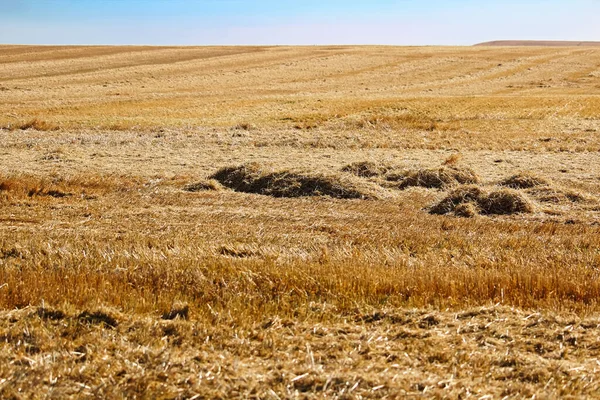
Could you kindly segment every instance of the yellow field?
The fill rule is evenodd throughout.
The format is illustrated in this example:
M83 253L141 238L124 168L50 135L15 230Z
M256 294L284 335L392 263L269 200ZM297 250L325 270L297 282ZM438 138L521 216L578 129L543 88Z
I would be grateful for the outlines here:
M0 377L0 397L199 398L379 398L432 397L448 398L595 397L600 389L600 49L580 47L187 47L42 47L0 46Z

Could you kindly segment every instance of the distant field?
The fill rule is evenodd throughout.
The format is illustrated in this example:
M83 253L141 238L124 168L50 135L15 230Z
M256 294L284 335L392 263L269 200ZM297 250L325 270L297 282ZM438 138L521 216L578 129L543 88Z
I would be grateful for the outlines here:
M361 47L0 47L0 397L315 398L492 397L597 397L600 350L600 49L585 46Z
M536 47L534 46L542 47L546 46L555 47L595 47L600 46L600 42L596 41L549 41L527 40L502 40L498 41L494 41L481 43L475 46L529 46Z

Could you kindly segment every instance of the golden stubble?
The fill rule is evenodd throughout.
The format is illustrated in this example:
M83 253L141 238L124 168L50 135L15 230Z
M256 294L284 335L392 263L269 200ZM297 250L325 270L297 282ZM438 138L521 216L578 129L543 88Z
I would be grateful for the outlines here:
M596 374L600 253L599 50L590 48L196 47L8 47L0 48L0 302L1 396L192 397L380 397L424 394L434 396L583 396L597 393ZM438 187L424 187L420 178L449 171L466 171L482 193L517 193L527 199L526 214L486 215L470 203L447 215L431 215L430 210L460 186L451 179ZM363 199L312 197L281 198L233 190L211 178L222 168L256 165L258 182L289 186L263 193L318 193L323 180L364 193ZM356 176L352 163L371 167L368 176Z

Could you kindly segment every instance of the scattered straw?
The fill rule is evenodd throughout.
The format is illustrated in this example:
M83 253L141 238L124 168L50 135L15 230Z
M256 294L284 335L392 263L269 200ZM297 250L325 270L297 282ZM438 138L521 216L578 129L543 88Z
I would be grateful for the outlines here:
M223 189L223 187L217 180L212 179L210 180L205 180L189 184L183 187L184 191L192 192L209 191L218 191Z
M361 162L357 162L347 165L342 168L342 171L353 174L360 177L369 178L384 175L393 169L390 166L369 161L363 161Z

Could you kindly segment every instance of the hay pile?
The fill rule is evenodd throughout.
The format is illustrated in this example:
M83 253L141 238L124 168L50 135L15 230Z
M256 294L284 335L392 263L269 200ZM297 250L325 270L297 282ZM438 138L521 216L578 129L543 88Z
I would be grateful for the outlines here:
M344 166L340 171L345 172L361 177L366 178L370 178L379 176L383 176L393 169L390 165L380 164L374 162L368 161L363 161L361 162L357 162Z
M514 189L528 189L540 186L549 186L550 184L547 180L534 174L530 172L522 172L503 180L500 184L503 186L508 187Z
M317 174L312 174L289 171L271 171L255 163L223 168L208 178L217 181L224 186L239 192L251 193L277 197L285 197L328 196L341 199L372 199L377 198L376 192L366 184L362 185L347 178L336 175L329 176Z
M473 217L478 214L491 215L508 215L522 213L531 213L534 209L533 205L527 197L518 191L511 189L501 189L488 192L478 186L470 185L466 185L458 188L452 191L443 199L438 203L429 209L430 213L439 215L452 214L463 217Z
M530 172L523 172L500 181L500 185L514 189L522 189L532 198L541 203L563 204L592 202L596 200L592 195L581 193L575 190L558 186L544 178L536 175Z
M466 185L458 188L452 191L442 200L437 204L433 206L429 210L431 214L437 214L441 215L453 213L458 206L466 204L471 204L478 209L480 200L485 198L486 194L480 187L473 185Z
M404 189L410 187L417 187L434 188L439 189L459 184L475 184L481 182L476 173L472 169L465 167L445 166L435 169L421 169L408 172L400 182L399 188ZM395 178L390 176L388 179Z
M594 200L592 196L586 195L571 189L565 189L548 185L549 186L543 186L531 188L525 192L538 201L542 203L564 204L573 203L589 202Z
M480 206L484 214L497 215L506 215L522 213L530 213L534 211L534 207L530 200L524 195L516 190L508 189L501 189L492 192L488 195L480 200L479 206Z

